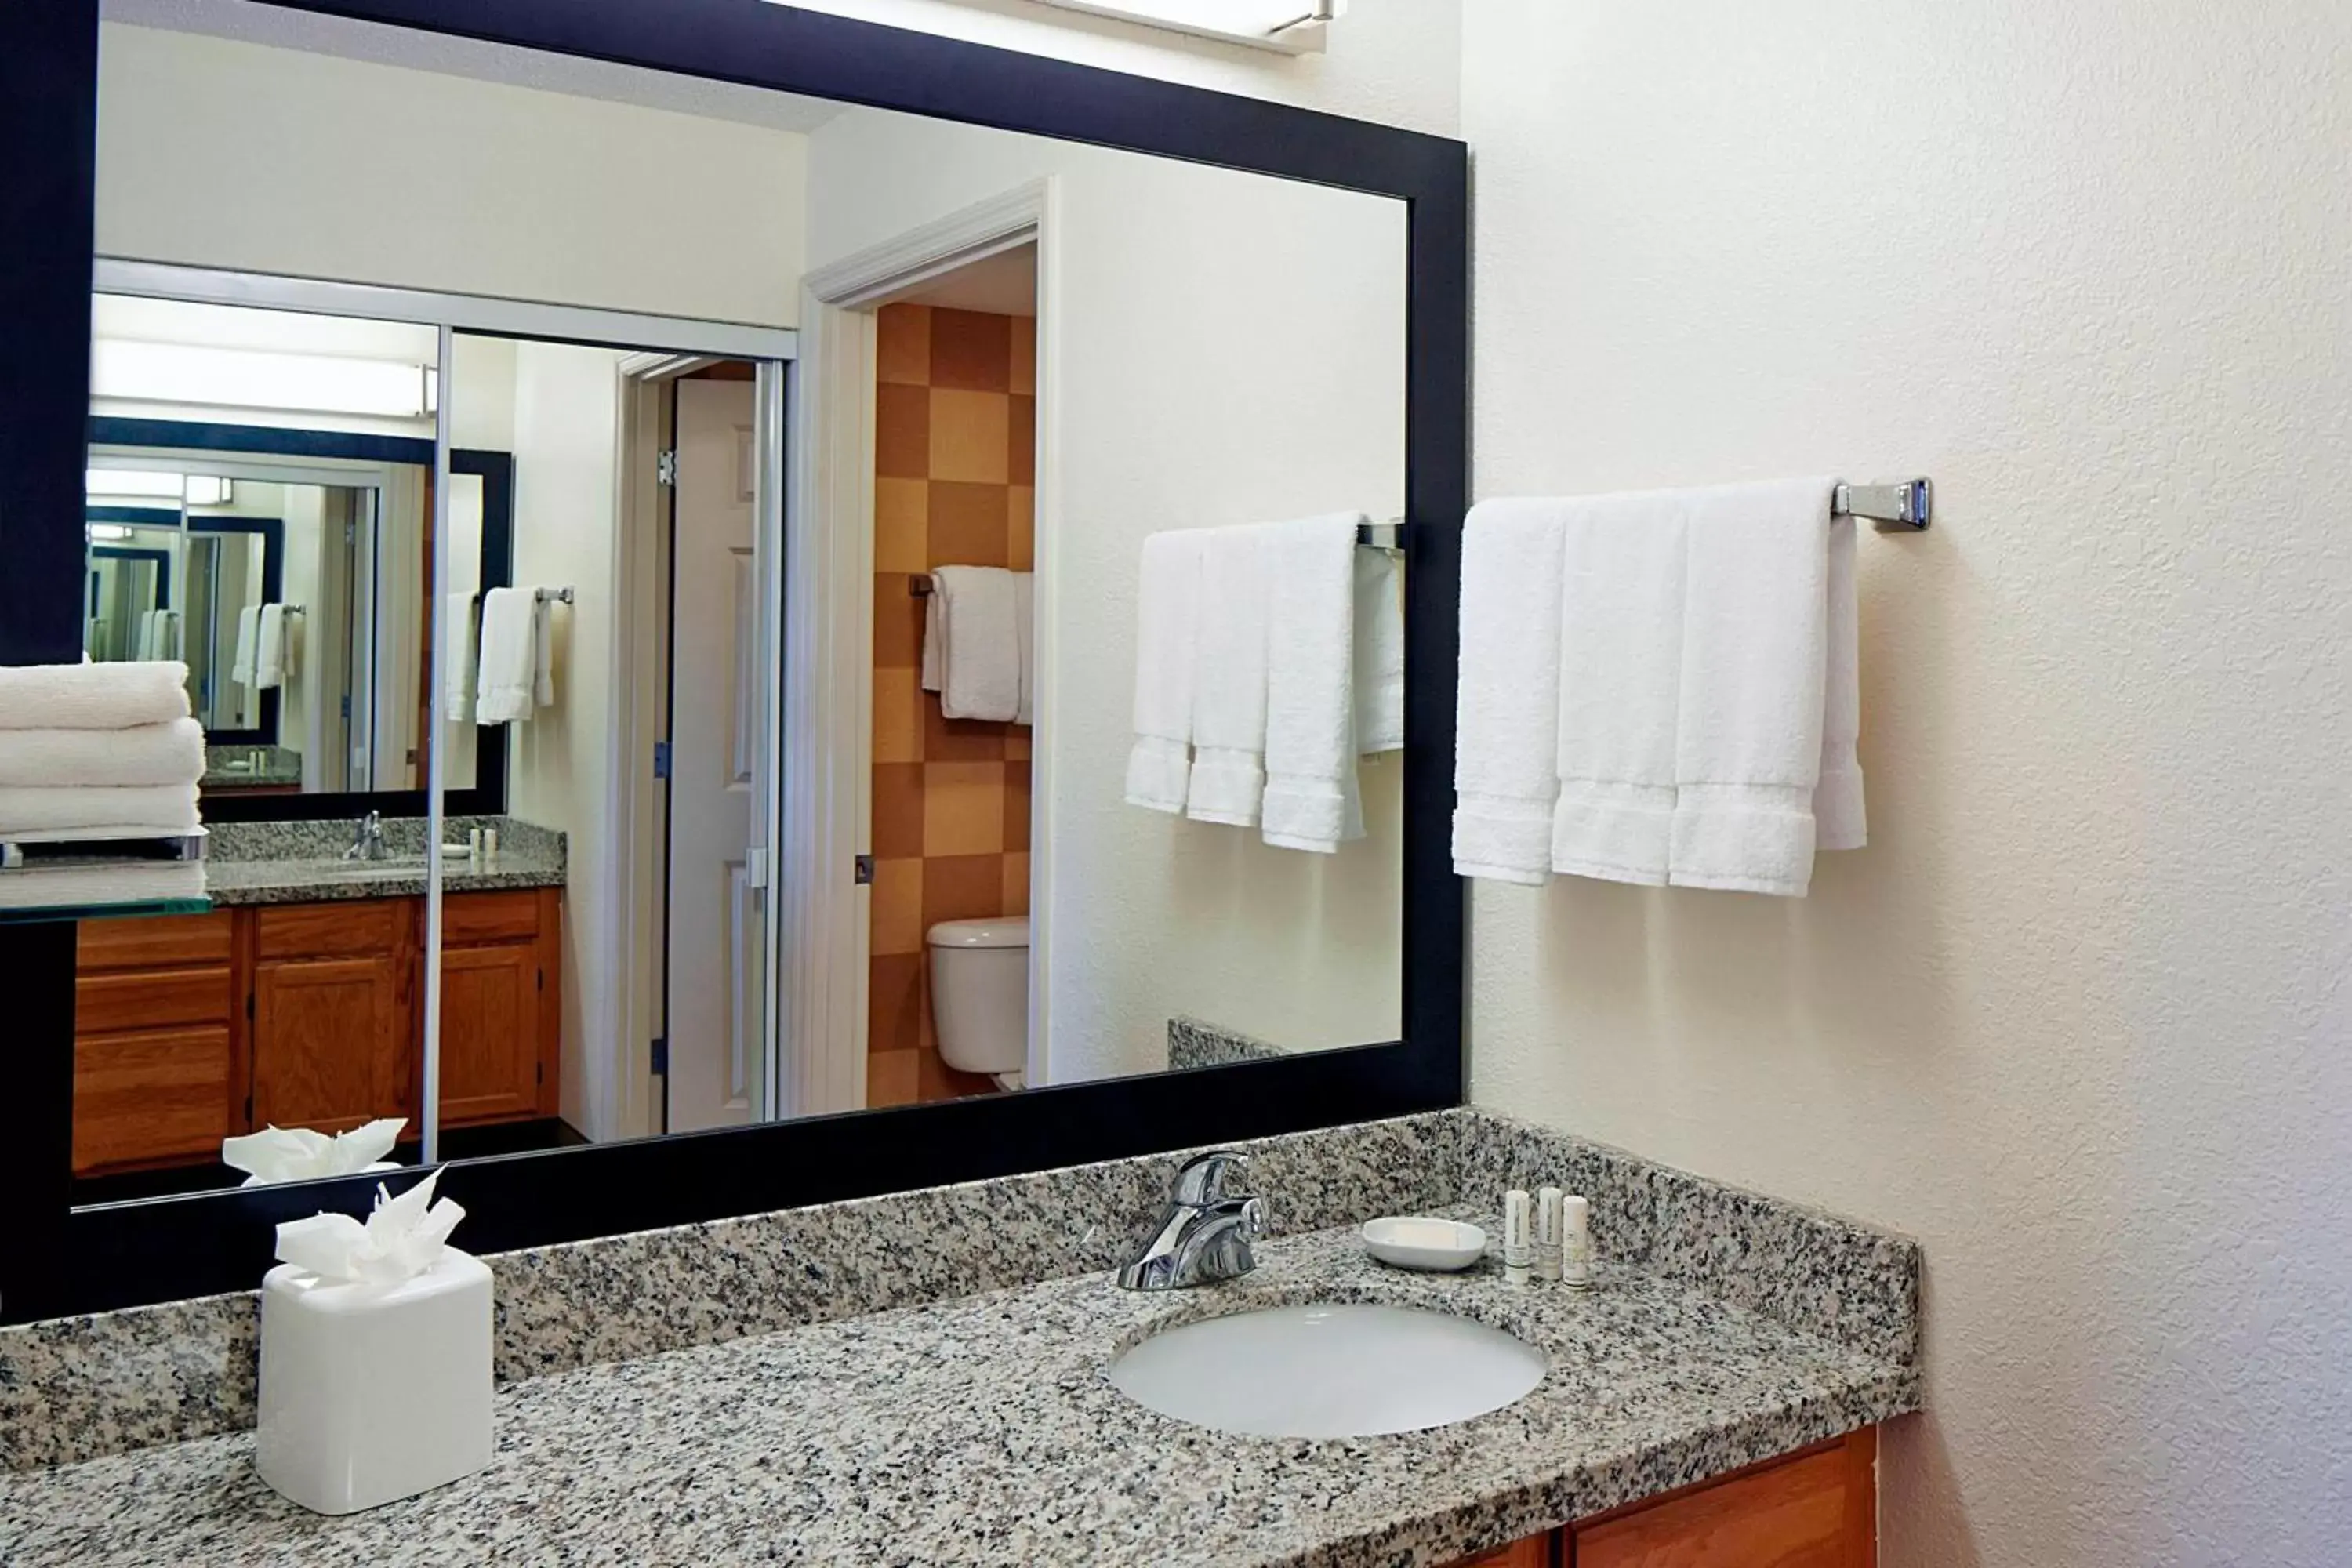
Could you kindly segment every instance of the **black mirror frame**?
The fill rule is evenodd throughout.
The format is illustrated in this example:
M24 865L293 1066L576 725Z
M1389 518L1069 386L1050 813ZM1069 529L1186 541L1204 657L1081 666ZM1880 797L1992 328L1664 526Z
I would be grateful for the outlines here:
M753 0L268 0L286 8L444 33L1249 171L1397 198L1409 203L1406 818L1402 1040L1294 1057L948 1102L449 1163L441 1188L467 1206L468 1247L488 1252L1428 1110L1464 1100L1465 891L1449 861L1461 528L1468 493L1468 150L1449 139ZM0 6L0 142L38 152L0 164L0 325L16 351L0 361L0 471L13 475L0 519L0 663L49 662L77 657L94 153L98 0ZM328 1208L363 1213L376 1179L361 1177L70 1209L74 926L0 927L0 982L7 984L15 1081L0 1134L0 1187L12 1196L11 1246L0 1251L0 1321L18 1321L255 1287L268 1264L274 1224Z

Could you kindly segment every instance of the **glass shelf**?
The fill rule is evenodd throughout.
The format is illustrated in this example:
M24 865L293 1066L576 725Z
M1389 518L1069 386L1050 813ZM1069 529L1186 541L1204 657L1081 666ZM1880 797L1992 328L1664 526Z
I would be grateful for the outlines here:
M209 912L213 907L209 897L132 901L124 903L89 903L19 909L0 908L0 925L22 925L87 920L200 914Z

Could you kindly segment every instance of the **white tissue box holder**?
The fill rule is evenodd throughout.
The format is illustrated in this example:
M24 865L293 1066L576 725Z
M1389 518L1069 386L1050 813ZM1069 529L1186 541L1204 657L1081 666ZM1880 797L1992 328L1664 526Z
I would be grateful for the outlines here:
M485 1468L492 1458L492 1276L487 1265L451 1247L430 1270L395 1285L330 1282L288 1263L274 1267L262 1282L257 1468L263 1480L289 1500L320 1514L342 1515L415 1495Z

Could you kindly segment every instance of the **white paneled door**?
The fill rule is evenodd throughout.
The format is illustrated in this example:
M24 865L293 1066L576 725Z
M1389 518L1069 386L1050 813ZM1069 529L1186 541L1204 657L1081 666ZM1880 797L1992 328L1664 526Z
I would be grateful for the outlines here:
M746 1124L761 1118L765 897L751 864L762 741L763 687L758 662L760 595L755 552L755 389L750 381L688 379L677 383L668 929L667 948L667 1129L674 1132Z

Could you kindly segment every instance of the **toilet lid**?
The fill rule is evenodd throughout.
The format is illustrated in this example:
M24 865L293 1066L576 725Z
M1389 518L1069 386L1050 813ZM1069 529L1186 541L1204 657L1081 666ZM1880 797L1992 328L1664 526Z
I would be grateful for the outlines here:
M928 928L927 943L935 947L994 948L1027 947L1030 940L1030 922L1027 916L941 921Z

